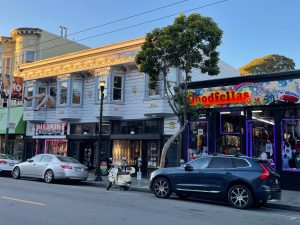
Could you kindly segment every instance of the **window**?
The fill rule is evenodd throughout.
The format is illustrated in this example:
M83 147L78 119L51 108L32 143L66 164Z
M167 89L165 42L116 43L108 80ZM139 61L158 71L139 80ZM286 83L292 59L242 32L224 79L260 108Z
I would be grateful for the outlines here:
M82 124L70 124L70 134L73 134L78 135L82 134Z
M290 119L284 119L282 122L282 144L282 169L285 170L296 172L300 172L300 120L298 119L288 118Z
M151 89L149 86L149 97L154 96L160 96L160 88L161 90L160 86L160 84L161 86L160 81L157 81L154 89Z
M6 58L4 61L5 71L4 69L4 74L9 75L11 75L11 71L12 63L11 58Z
M122 95L122 78L123 80L122 76L113 76L113 100L116 101L121 101L123 100Z
M44 155L41 160L41 162L50 162L51 156L52 155Z
M205 157L203 158L199 158L188 163L190 165L195 169L202 169L207 168L211 160L211 158L209 157Z
M23 63L27 63L34 62L36 59L36 53L37 52L33 51L28 50L30 51L25 51L24 55L24 59Z
M145 124L145 133L160 133L159 125L159 121L157 120L148 120L150 121L146 121Z
M83 124L83 134L87 134L92 135L96 134L96 129L95 131L96 127L96 123L90 123L86 124Z
M61 81L60 84L60 102L58 102L62 105L67 104L67 100L68 88L68 82L66 81Z
M178 73L176 68L171 68L170 67L169 72L167 76L167 79L170 86L169 89L172 93L174 93L174 89L177 85L177 81ZM164 93L167 93L165 92L169 90L164 90Z
M83 82L80 80L73 80L72 85L72 104L81 104L82 94L82 88Z
M243 168L248 167L250 166L248 162L246 160L242 159L241 159L234 158L233 161L234 167L237 168Z
M209 168L232 168L231 162L231 158L215 157L214 157L211 162L209 166Z
M44 156L42 155L37 155L32 158L32 159L34 162L38 162L42 160L40 159Z
M38 89L38 95L42 95L40 96L44 95L44 97L40 98L39 97L36 101L36 105L39 105L43 100L46 95L46 90L48 89L44 86L40 86Z
M33 88L34 87L31 86L27 87L27 97L33 96ZM28 107L32 107L32 101L26 101L26 106Z

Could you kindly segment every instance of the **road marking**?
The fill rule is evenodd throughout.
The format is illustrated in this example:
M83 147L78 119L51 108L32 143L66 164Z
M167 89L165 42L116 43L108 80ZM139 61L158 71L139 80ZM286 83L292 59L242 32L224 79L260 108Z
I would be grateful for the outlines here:
M1 196L3 197L0 198L5 199L15 201L26 203L31 204L43 206L45 206L47 205L42 203L29 201L13 198Z

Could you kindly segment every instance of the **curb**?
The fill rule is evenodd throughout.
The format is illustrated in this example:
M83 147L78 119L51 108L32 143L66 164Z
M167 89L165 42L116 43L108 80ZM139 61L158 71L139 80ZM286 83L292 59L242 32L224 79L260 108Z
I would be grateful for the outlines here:
M290 205L278 203L274 203L270 202L263 208L281 209L282 210L295 211L300 212L300 206L296 205ZM130 191L135 191L147 193L150 193L150 190L147 188L135 186L131 186L129 190ZM85 184L89 186L99 187L104 188L106 188L107 184L102 182L103 183L99 183L86 181ZM118 188L113 186L112 188L114 189L118 189Z
M267 208L279 209L283 210L294 211L300 212L300 206L298 205L289 205L278 203L266 203L268 204L264 207Z

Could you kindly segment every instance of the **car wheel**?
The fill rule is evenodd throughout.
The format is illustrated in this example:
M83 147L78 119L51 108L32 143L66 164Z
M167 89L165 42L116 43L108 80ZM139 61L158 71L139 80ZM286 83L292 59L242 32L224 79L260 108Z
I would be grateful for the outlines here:
M188 194L178 193L176 193L177 197L179 197L181 199L186 199L190 196Z
M131 186L124 186L123 189L124 191L128 191L130 187Z
M12 176L14 179L19 179L20 177L20 168L19 167L16 167L13 169Z
M44 175L44 179L46 183L51 183L54 179L54 175L52 170L47 170Z
M172 193L170 183L167 179L163 178L159 178L155 180L153 184L153 190L156 197L161 198L169 198L169 197L171 194Z
M237 185L232 187L231 187L229 191L228 192L228 199L231 205L236 208L241 209L245 209L251 207L253 202L253 199L251 191L246 187L242 185Z

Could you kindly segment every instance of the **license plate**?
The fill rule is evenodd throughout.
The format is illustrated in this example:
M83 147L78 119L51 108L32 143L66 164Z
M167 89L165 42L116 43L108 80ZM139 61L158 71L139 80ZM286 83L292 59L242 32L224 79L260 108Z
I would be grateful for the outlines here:
M12 163L9 163L9 166L14 166L16 164Z
M277 178L276 180L275 178L275 184L278 184L279 183Z
M81 169L75 169L75 172L81 172Z

